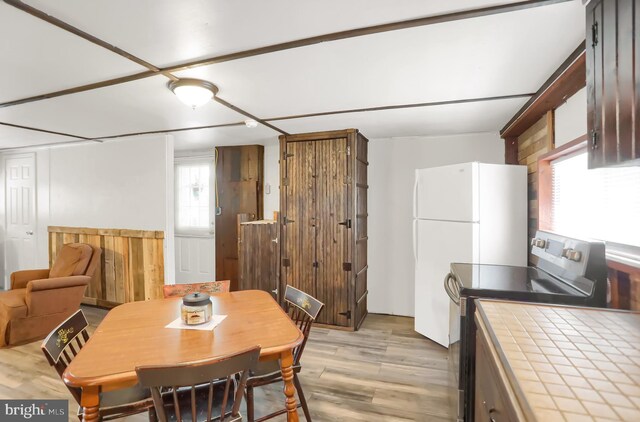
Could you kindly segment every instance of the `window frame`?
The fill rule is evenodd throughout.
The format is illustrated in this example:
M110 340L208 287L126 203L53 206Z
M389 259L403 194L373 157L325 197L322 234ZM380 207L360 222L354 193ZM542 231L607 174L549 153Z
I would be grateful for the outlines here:
M540 156L537 164L538 212L538 229L552 232L552 193L553 189L552 182L552 161L577 153L588 152L588 136L585 134L573 140ZM606 250L607 260L610 266L612 262L627 268L632 268L636 270L640 267L640 247L629 245L625 245L613 242L606 241Z
M176 157L174 161L174 229L176 236L187 237L196 237L209 238L214 237L215 231L215 177L215 156L182 157ZM179 219L178 175L178 167L182 165L202 165L204 164L209 165L210 169L209 174L209 228L194 228L196 227L185 228L178 225Z

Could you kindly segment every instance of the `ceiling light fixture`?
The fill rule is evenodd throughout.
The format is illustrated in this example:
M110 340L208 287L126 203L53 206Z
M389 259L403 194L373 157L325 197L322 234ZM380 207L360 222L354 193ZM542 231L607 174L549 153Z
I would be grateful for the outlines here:
M179 79L175 81L170 81L167 86L182 102L194 109L199 106L203 105L210 101L218 91L218 88L212 83L204 80L185 78L187 79Z
M257 127L258 123L256 120L252 119L248 119L244 121L245 125L249 128L253 128Z

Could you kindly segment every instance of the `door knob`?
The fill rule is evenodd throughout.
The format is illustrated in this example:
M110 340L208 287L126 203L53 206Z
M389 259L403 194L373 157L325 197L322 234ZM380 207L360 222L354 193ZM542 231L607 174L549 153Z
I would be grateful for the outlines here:
M28 235L32 235L35 233L32 231L26 231L26 234Z

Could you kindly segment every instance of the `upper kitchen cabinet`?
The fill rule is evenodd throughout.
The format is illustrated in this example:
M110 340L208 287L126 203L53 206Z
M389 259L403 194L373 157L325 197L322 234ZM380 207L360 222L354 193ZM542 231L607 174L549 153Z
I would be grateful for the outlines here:
M588 121L589 139L589 168L594 168L618 165L640 165L640 29L640 3L634 0L592 0L587 6L586 12L587 18L586 30Z

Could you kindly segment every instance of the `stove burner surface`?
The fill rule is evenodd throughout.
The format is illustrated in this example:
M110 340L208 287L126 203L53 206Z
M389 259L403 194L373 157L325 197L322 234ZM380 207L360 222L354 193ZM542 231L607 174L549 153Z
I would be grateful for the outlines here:
M474 290L489 291L505 291L584 296L585 294L573 288L564 282L540 269L533 267L506 266L502 265L470 264L455 263L450 266L461 286L461 292Z

